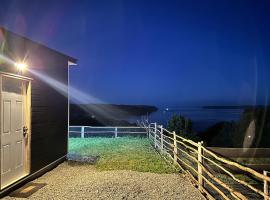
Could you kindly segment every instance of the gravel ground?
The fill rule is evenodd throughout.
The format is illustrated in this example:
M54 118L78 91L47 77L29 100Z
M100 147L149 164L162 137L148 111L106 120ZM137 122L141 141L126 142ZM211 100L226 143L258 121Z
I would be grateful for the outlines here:
M117 171L97 171L93 165L71 165L66 162L32 182L41 183L47 183L47 185L32 195L27 199L36 200L42 199L51 200L56 200L72 199L76 200L85 199L111 199L115 200L126 199L146 199L161 200L166 199L201 200L205 199L196 188L194 188L188 180L186 180L184 176L180 174L164 174L146 173L122 170ZM8 196L3 199L6 200L12 200L17 199Z

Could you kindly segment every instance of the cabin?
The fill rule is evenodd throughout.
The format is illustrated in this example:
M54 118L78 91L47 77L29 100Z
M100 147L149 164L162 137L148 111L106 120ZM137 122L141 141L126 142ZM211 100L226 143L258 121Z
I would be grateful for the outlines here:
M68 149L69 104L68 94L69 72L69 67L77 63L76 59L12 32L4 28L0 27L0 115L1 145L0 164L1 171L0 178L1 182L0 189L0 196L3 196L15 189L43 174L65 160ZM53 85L61 85L61 91Z

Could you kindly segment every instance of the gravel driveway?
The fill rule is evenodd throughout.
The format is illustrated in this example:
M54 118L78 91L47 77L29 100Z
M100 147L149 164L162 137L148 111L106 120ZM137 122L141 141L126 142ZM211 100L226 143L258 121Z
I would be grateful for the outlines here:
M40 200L38 199L54 200L75 199L73 200L86 199L111 199L115 200L126 199L151 199L155 200L160 199L166 199L201 200L205 199L196 188L193 187L189 181L185 179L183 175L179 174L164 174L146 173L131 171L120 170L118 171L97 171L93 165L81 165L71 166L66 162L34 181L35 183L47 183L47 185L32 195L27 199ZM3 199L7 200L16 199L8 196Z

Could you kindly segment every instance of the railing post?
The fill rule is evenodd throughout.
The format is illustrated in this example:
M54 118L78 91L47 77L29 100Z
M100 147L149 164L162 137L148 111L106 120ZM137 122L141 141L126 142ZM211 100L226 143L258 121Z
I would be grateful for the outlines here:
M164 148L163 141L164 137L163 139L163 126L161 125L160 127L161 131L160 131L161 145L161 152L163 153Z
M116 126L115 128L115 132L114 130L115 136L116 139L118 136L118 130Z
M154 128L155 126L154 135L154 145L156 149L157 145L157 123L153 124L155 125Z
M151 124L149 124L148 134L148 138L150 138L151 134Z
M265 193L268 197L269 193L269 185L267 180L264 180L264 195ZM264 170L263 173L265 176L268 176L268 172ZM269 198L265 197L263 198L266 200Z
M199 184L198 186L200 191L202 191L203 186L204 188L204 183L202 175L203 175L203 170L201 166L203 163L203 159L202 154L203 156L203 150L202 148L203 142L198 142L198 184Z
M81 128L81 138L84 138L85 131L85 127L83 125Z
M176 166L178 162L177 161L177 152L178 154L177 147L177 143L176 134L174 130L173 132L173 140L174 138L173 142L174 144L173 145L174 149L173 154L174 152L174 164L176 164Z

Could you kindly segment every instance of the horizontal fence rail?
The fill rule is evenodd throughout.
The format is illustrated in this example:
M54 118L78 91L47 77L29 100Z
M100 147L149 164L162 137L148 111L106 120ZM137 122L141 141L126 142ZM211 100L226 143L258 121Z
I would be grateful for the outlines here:
M69 137L77 137L81 138L94 137L116 137L114 138L125 136L140 136L145 137L147 136L147 132L144 128L140 127L130 127L126 126L112 127L104 127L98 126L100 127L94 126L69 126Z
M152 142L155 148L160 151L163 156L170 159L172 163L184 170L197 186L200 191L205 194L211 199L235 199L239 200L252 199L259 199L270 200L269 193L269 185L270 179L269 174L266 170L261 173L241 164L231 160L216 153L210 149L204 146L203 142L196 142L177 135L177 133L169 131L156 123L146 124L148 123L141 123L140 125L144 128L147 133L147 135ZM230 167L236 168L241 171L241 174L236 174ZM254 181L254 183L250 182Z

